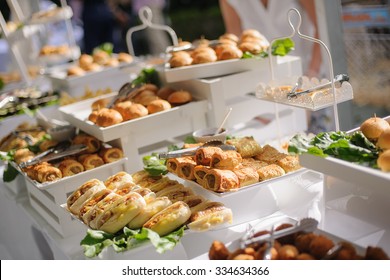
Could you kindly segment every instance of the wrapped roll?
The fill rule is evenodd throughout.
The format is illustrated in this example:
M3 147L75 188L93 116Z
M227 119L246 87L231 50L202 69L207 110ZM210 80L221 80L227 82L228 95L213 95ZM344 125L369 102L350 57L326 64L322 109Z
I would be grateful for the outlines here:
M62 173L57 167L49 165L40 165L36 168L35 173L36 171L36 180L41 183L55 181L62 178Z
M14 154L14 161L18 164L25 162L31 159L36 155L27 148L21 148L23 149L16 150Z
M184 179L189 180L194 180L195 178L194 173L194 169L196 165L196 163L192 158L188 158L188 160L187 161L179 162L178 172L178 176Z
M61 161L59 165L58 166L59 170L62 172L62 176L65 177L72 176L76 174L80 173L84 171L84 167L81 163L76 160L72 159L66 159L62 161Z
M259 181L262 181L277 177L284 175L285 173L284 169L278 165L274 164L270 164L257 170L257 172L259 175Z
M253 137L241 137L243 138L239 138L231 139L226 141L227 144L235 146L236 149L239 154L244 158L250 158L255 156L262 152L262 148L261 147L257 141L255 141Z
M208 146L210 147L204 147L198 148L195 154L195 160L198 165L210 166L211 160L213 155L218 152L219 153L223 153L222 149L218 147Z
M86 154L81 157L80 162L83 166L85 170L89 170L104 165L104 163L105 163L101 157L96 154Z
M139 194L144 198L147 203L155 199L156 198L156 194L149 189L147 188L143 188L137 185L127 184L115 190L115 194L116 193L122 196L126 195L131 192L135 192Z
M259 182L259 175L255 169L251 167L243 167L233 170L233 171L237 176L239 180L240 187L241 187L253 184Z
M123 151L121 149L114 147L110 147L112 148L103 148L99 151L99 155L103 160L105 163L109 163L117 161L124 157Z
M192 212L195 207L205 201L207 200L203 197L199 195L190 195L185 197L184 197L182 201L184 202L190 207L191 211Z
M102 200L108 195L109 195L112 191L106 188L99 191L94 194L84 203L79 212L79 217L82 221L84 216L85 215L96 205L96 204Z
M154 200L149 202L148 201L146 205L136 217L130 221L127 225L130 229L136 229L140 228L152 217L172 204L172 202L166 197L158 197Z
M119 172L111 176L105 180L104 184L105 184L107 188L114 190L121 187L123 185L127 184L131 184L135 185L135 184L131 175L126 172L122 171Z
M103 182L97 179L91 179L83 184L74 192L68 197L67 202L67 207L70 212L76 215L79 215L79 212L84 203L93 196L93 195L101 190L105 189Z
M158 192L164 189L177 184L178 183L176 180L172 180L168 177L164 177L159 180L151 184L149 184L148 188L152 191L157 193Z
M160 197L165 196L169 198L172 202L181 201L186 197L189 196L194 195L194 192L189 188L182 186L184 185L179 184L175 187L177 188L170 188L166 190L163 190L157 193L157 196Z
M181 164L187 162L193 162L193 159L190 157L179 157L177 158L171 158L167 159L166 164L168 171L177 175L179 175L180 171L179 169L180 165Z
M85 214L84 214L82 220L83 218L84 223L86 224L93 229L97 229L97 222L100 218L104 211L108 209L113 204L117 203L122 196L119 195L113 192L111 192L100 201L89 211Z
M97 222L97 229L113 234L117 232L129 223L132 219L136 217L146 205L144 198L140 194L132 192L120 198L116 204L108 208L101 216Z
M87 146L87 150L82 152L83 153L96 153L101 147L101 142L96 138L90 135L84 134L80 134L76 136L75 137L72 142L74 143L72 144L82 144Z
M214 169L210 169L210 171L206 174L204 178L205 186L208 189L217 192L223 192L230 191L238 189L240 185L239 180L237 176L233 171L229 170Z
M185 224L191 215L191 211L188 205L181 201L177 201L156 214L143 225L144 228L150 229L156 232L161 236L164 236L170 233L179 227Z
M233 217L232 210L221 204L223 203L206 201L197 206L197 210L193 211L188 224L189 229L197 231L204 231L222 225L226 223L232 223Z
M194 175L196 182L202 186L204 186L205 185L204 180L205 175L209 172L210 168L209 166L198 165L194 167Z
M233 170L234 169L240 165L242 161L242 157L239 153L235 151L230 150L228 151L223 151L220 153L216 153L212 156L210 165L212 168Z

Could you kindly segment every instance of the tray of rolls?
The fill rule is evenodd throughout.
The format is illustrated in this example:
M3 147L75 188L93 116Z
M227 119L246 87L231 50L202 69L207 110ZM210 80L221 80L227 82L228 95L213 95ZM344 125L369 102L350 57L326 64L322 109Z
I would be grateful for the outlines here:
M212 243L208 253L200 257L212 260L254 260L256 259L263 260L267 255L269 260L389 260L387 253L382 248L374 246L369 246L365 248L351 242L338 237L330 233L317 228L310 230L298 230L290 234L287 233L301 224L304 219L299 222L289 217L285 217L275 222L262 222L251 227L251 230L244 233L243 237L228 244L225 244L217 240ZM246 244L242 240L249 240L256 237L259 241ZM284 232L279 238L271 239L271 231L275 235Z
M266 67L269 61L259 56L262 52L266 52L269 46L269 42L259 31L252 29L248 29L243 31L239 37L233 34L227 33L222 35L216 40L201 39L195 43L183 42L177 47L171 47L171 51L164 69L165 78L167 82L174 82L195 79L221 76Z
M207 104L207 100L196 100L190 91L173 89L168 86L160 88L153 84L146 84L138 89L138 94L129 99L118 100L110 109L106 108L110 101L117 96L117 93L108 94L103 98L99 97L90 99L65 106L59 108L63 118L75 126L105 142L117 139L124 136L128 136L130 133L136 137L144 137L138 142L151 144L157 142L156 137L162 140L166 139L165 135L170 134L172 137L191 132L193 129L197 129L206 122ZM183 121L177 122L178 118ZM151 139L151 132L153 135Z
M246 222L268 215L278 210L278 202L272 189L273 184L283 179L288 185L288 181L306 170L300 166L298 157L286 154L267 144L262 146L252 137L238 137L226 140L226 144L235 146L237 150L224 151L217 147L199 147L193 157L167 158L166 165L169 172L184 180L184 183L206 198L222 202L236 213L234 224Z

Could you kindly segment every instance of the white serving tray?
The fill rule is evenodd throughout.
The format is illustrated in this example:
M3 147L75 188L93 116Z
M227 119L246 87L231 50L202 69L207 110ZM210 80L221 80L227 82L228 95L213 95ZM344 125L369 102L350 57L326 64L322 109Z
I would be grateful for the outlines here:
M26 25L31 25L42 24L58 22L59 21L69 19L73 16L73 12L71 7L69 6L65 6L67 7L59 7L53 8L56 10L55 14L54 14L50 16L32 18L26 22ZM42 14L47 12L51 10L47 10L38 12L32 16Z
M176 82L195 79L202 78L217 77L235 73L267 67L269 62L268 58L263 58L259 59L255 58L249 58L245 59L234 59L194 65L178 67L176 68L170 68L169 63L165 64L164 72L165 78L167 82Z
M165 111L152 114L133 120L126 121L109 127L100 127L87 120L91 110L91 104L96 100L103 97L89 99L66 106L60 107L59 110L65 120L89 134L104 142L111 141L123 137L131 135L137 138L137 144L141 147L165 140L169 137L174 137L190 133L195 130L205 126L205 116L207 112L207 101L193 101L187 104L175 107ZM104 98L114 97L116 93L105 95ZM190 123L184 121L189 119Z

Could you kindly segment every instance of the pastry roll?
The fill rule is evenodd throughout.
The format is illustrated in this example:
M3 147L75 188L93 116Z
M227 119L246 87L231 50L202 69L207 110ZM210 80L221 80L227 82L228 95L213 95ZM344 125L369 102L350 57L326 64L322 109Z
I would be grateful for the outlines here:
M235 146L236 149L238 153L240 153L243 158L250 158L262 152L262 148L261 147L257 141L255 141L253 137L244 137L240 138L232 139L226 141L227 144Z
M96 193L101 190L105 189L104 183L97 179L91 179L83 184L75 191L69 196L67 200L67 204L68 210L72 213L79 216L79 212L84 203L89 199Z
M284 155L286 156L282 157L276 161L276 164L283 168L286 173L291 172L297 170L301 168L299 161L299 157L298 156L288 155Z
M210 169L210 167L208 166L198 165L194 167L194 175L196 182L202 186L204 186L204 178L206 174L207 174Z
M135 184L131 175L126 172L122 171L119 172L111 176L104 181L104 183L108 189L114 190L126 184L131 184L135 185Z
M171 158L167 159L166 164L168 171L177 175L179 175L180 171L180 169L179 168L182 163L187 162L193 162L193 159L190 157L179 157L177 158Z
M210 169L210 171L206 174L204 178L205 186L208 189L217 192L223 192L235 190L239 188L240 184L239 180L237 176L234 172L230 170Z
M41 152L42 152L54 147L58 144L58 141L52 140L46 140L42 141L39 145L39 148Z
M37 166L39 167L35 168L36 176L36 181L41 182L39 183L50 182L55 181L62 178L63 177L61 171L56 167L49 165L39 165Z
M121 149L114 147L110 148L103 148L99 151L99 155L103 160L106 163L110 163L118 160L124 157L123 151Z
M156 194L149 189L147 188L143 188L137 185L127 184L126 184L115 190L115 194L116 193L122 196L126 195L131 192L135 192L140 194L145 200L147 202L149 202L155 199L156 198Z
M198 148L195 154L195 160L198 165L210 166L212 156L216 153L221 153L223 152L221 148L217 147L210 146L208 147L204 147Z
M127 224L127 227L131 229L136 229L140 228L151 218L156 214L163 210L172 204L172 202L166 197L157 197L155 200L148 202L138 215Z
M216 153L212 156L210 165L212 168L233 170L234 169L241 164L242 160L241 156L238 152L230 150L228 151L223 151L220 153Z
M105 188L101 190L92 195L89 199L88 198L82 206L78 214L80 219L83 220L84 215L90 211L96 204L102 200L108 195L112 192L112 191L106 188Z
M203 197L199 195L192 195L184 197L182 201L184 202L190 207L191 211L192 212L195 207L205 201L207 200Z
M137 182L137 186L138 185L142 187L151 189L151 186L157 182L162 179L162 176L153 177L148 174L149 175L145 177L141 180Z
M90 135L84 134L78 134L80 135L75 136L72 142L74 143L72 144L83 144L87 146L87 150L82 153L96 153L101 147L101 142L96 138Z
M144 170L141 170L131 174L134 183L137 184L141 181L150 176L148 172Z
M93 169L102 165L104 165L104 162L102 158L96 154L87 154L82 158L81 163L84 167L86 171L87 170Z
M189 180L194 180L195 178L194 173L194 169L196 165L196 163L192 158L188 158L188 160L187 161L179 162L178 172L178 176L184 179Z
M233 218L232 209L228 208L221 203L217 202L204 202L206 203L201 203L196 211L192 213L189 224L188 225L189 229L197 231L204 231L226 223L232 223Z
M257 170L257 172L259 175L259 181L263 181L269 179L281 176L285 174L285 172L283 168L278 165L274 164L270 164Z
M253 184L259 182L259 175L255 169L251 167L243 167L233 170L233 171L237 176L239 180L240 186L241 187Z
M65 177L74 175L80 173L84 171L84 165L79 162L73 159L66 159L62 161L61 161L58 167L62 173L62 176Z
M144 198L138 193L132 192L120 198L116 204L111 205L101 216L97 222L97 229L113 234L117 232L129 223L132 219L136 217L146 205Z
M256 170L260 168L268 165L268 163L258 160L257 160L253 158L243 158L243 160L241 164L244 167L251 167L255 169Z
M172 202L181 201L186 197L189 196L194 195L194 192L189 188L187 188L185 187L180 184L177 184L183 186L176 188L178 189L164 190L156 194L159 197L165 196L169 198Z
M32 152L27 148L21 148L23 149L16 150L14 154L14 161L18 164L25 162L31 159L35 156L33 152Z
M164 189L173 185L176 185L178 182L174 180L172 180L168 177L164 177L148 185L148 188L152 191L157 193L158 192Z
M263 151L254 157L257 160L263 161L269 164L274 163L279 159L283 157L284 155L285 154L281 153L275 148L269 145L265 145L264 147L263 145Z

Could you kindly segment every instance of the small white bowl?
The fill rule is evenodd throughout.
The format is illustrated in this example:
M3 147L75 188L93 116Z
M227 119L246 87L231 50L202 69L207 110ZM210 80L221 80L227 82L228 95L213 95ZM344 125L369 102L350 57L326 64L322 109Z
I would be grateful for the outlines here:
M76 129L74 126L70 125L65 125L67 126L60 126L48 129L48 133L50 134L52 139L58 141L63 141L71 139L75 136Z
M192 136L193 136L196 142L200 143L204 143L208 142L212 140L218 140L224 142L226 141L227 131L227 130L223 128L221 133L214 135L214 134L218 128L214 127L212 128L207 128L198 130L194 132L193 132Z

